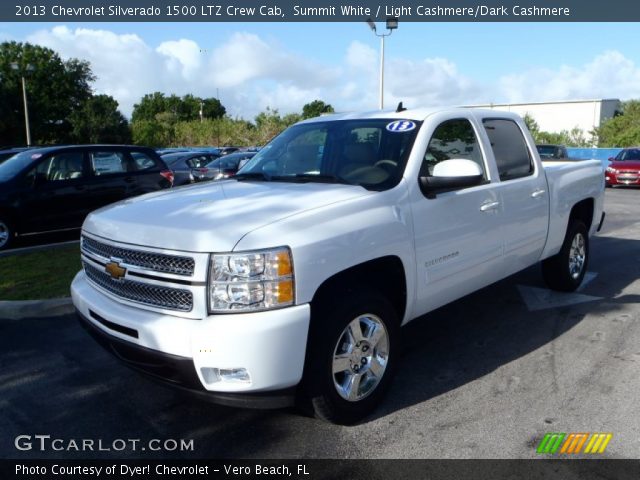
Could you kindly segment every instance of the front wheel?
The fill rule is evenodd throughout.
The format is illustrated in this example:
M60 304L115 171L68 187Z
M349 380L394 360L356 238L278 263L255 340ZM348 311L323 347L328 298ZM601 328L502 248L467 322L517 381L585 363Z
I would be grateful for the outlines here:
M318 314L314 316L308 351L304 382L306 395L311 404L315 416L332 423L345 424L355 423L373 411L382 398L390 383L398 353L399 322L395 310L386 299L378 295L363 292L359 294L350 294L329 308L317 308Z
M568 227L562 247L559 253L554 256L547 259L542 262L542 269L544 280L550 288L557 290L570 292L576 290L580 285L586 272L589 258L589 241L587 228L583 222L579 220L572 220Z
M0 250L7 249L11 244L15 235L12 225L6 218L0 216Z

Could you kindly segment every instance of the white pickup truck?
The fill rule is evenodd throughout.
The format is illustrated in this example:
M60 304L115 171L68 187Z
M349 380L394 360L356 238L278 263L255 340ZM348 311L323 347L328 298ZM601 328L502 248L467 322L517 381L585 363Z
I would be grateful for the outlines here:
M83 224L81 247L83 268L71 285L72 297L81 322L95 338L129 366L181 387L201 392L216 402L246 406L275 407L296 404L309 406L316 416L337 423L353 423L371 412L389 386L399 355L400 327L421 315L539 262L546 281L551 288L570 291L581 285L589 257L589 237L602 226L604 178L600 161L554 163L543 166L522 118L507 112L457 108L332 115L294 124L261 150L233 179L154 193L117 203L91 214Z

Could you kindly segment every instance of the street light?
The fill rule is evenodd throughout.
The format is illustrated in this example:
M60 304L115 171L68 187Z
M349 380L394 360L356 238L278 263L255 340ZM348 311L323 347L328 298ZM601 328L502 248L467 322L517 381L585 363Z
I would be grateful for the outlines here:
M28 110L26 87L25 72L33 72L35 69L34 65L28 64L25 66L24 70L21 69L19 64L15 62L11 63L11 68L16 71L18 71L21 77L22 85L23 96L24 112L25 120L26 140L27 146L31 146L31 140Z
M390 36L394 30L398 28L398 19L395 17L388 17L386 20L386 27L387 33L378 33L377 31L375 22L370 18L367 19L367 23L375 35L381 38L380 60L379 97L379 107L382 111L384 107L384 43L385 37Z

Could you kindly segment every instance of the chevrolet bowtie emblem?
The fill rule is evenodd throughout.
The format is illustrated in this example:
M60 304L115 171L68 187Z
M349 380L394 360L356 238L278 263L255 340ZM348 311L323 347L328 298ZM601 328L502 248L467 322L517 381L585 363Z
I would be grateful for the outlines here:
M105 265L105 272L109 274L113 279L118 280L123 279L126 273L126 268L120 266L118 262L113 260Z

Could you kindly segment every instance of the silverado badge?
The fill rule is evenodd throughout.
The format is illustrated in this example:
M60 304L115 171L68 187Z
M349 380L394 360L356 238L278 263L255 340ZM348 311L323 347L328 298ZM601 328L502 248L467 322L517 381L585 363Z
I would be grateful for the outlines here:
M110 275L113 279L118 280L122 280L126 273L126 268L120 266L120 262L115 259L111 259L111 261L105 265L105 272Z

